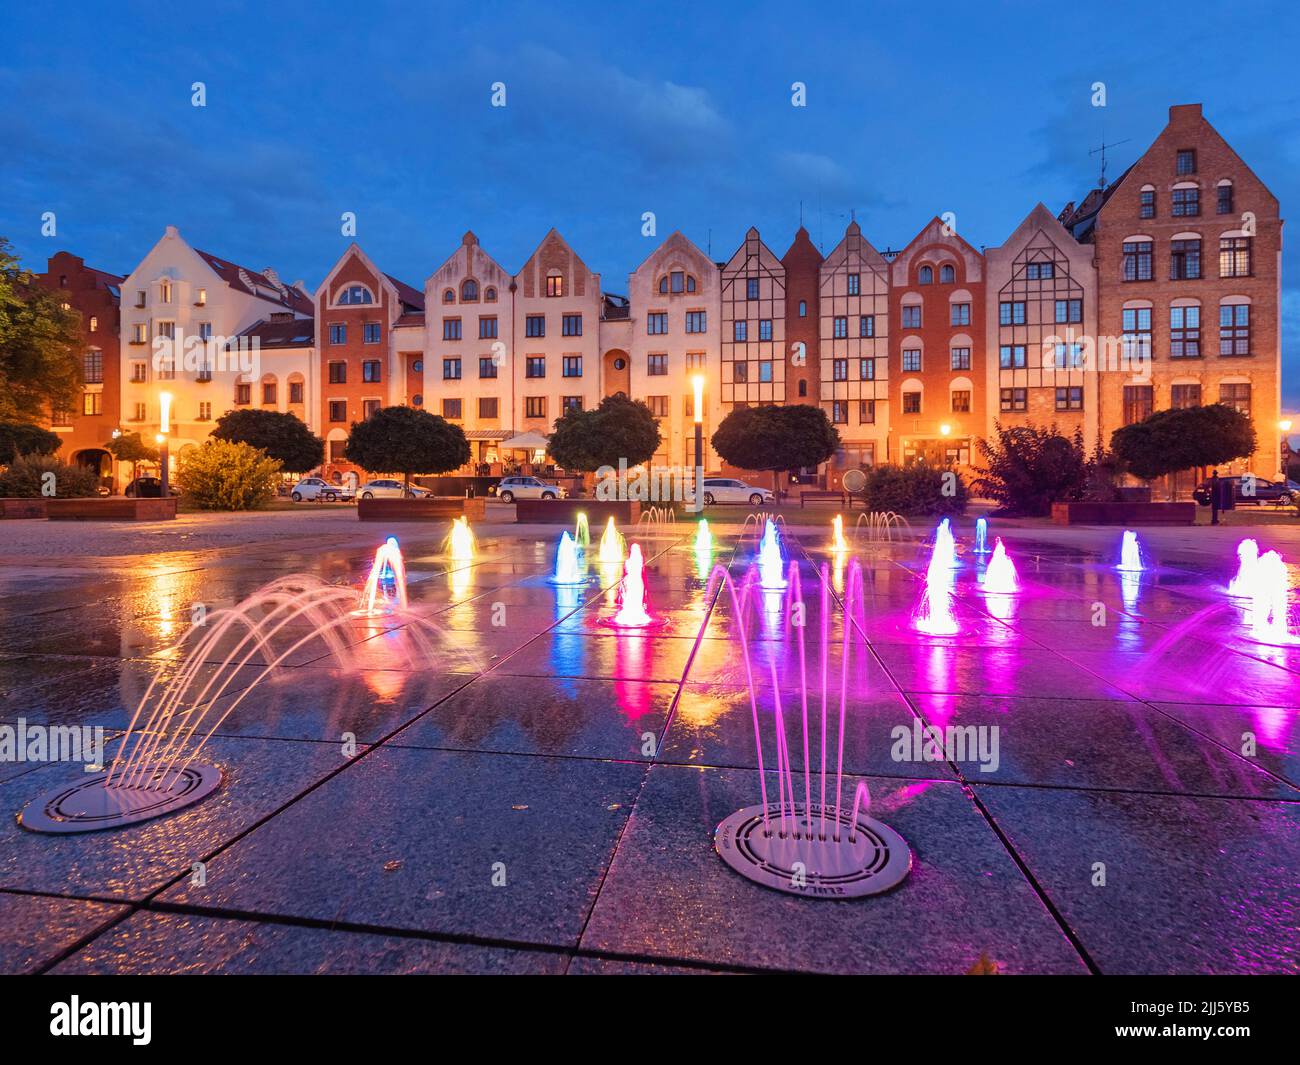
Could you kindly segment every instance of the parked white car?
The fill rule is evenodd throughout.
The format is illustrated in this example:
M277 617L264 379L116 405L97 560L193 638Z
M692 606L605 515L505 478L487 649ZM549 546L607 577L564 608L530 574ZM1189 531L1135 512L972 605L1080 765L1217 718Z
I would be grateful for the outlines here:
M333 484L319 477L307 477L299 481L292 489L290 495L293 502L312 501L347 501L353 499L353 492L345 485Z
M358 489L358 495L360 499L381 498L402 498L406 495L403 482L391 479L375 479L362 484ZM422 498L432 495L430 491L412 484L409 494L411 498Z
M737 479L719 478L707 478L702 481L703 502L707 506L732 503L754 506L772 503L774 498L771 490L759 488Z
M537 499L554 500L566 497L566 490L556 485L547 483L536 477L524 476L505 477L497 483L496 490L497 499L505 503L512 503L517 499Z

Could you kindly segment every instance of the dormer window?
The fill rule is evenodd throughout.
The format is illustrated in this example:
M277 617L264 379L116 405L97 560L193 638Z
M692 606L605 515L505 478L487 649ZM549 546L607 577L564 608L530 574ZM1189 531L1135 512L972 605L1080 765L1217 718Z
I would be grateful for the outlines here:
M373 297L368 289L361 285L350 285L338 293L336 304L340 306L359 305L369 305L374 302Z
M472 279L466 279L461 286L461 298L462 302L478 301L478 285L476 281Z

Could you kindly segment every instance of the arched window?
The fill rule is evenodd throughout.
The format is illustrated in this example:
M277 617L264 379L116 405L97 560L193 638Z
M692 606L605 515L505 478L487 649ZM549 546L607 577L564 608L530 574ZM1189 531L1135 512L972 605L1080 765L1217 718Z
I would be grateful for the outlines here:
M374 302L373 297L369 290L363 285L350 285L339 292L336 301L337 305L368 305Z
M667 294L669 281L667 275L665 275L659 280L658 290L660 294Z
M451 304L455 302L455 293L453 289L448 288L444 290L442 299L444 304Z
M918 276L918 280L919 284L927 285L933 283L933 271L932 267L925 265L920 268Z
M945 264L941 266L940 275L941 283L950 284L955 282L955 270L952 264Z
M688 293L692 293L696 292L696 285L697 285L695 277L688 275L686 281L686 290Z
M496 302L497 298L497 291L495 287L488 286L485 290L484 296L485 302Z
M478 283L473 279L466 279L461 286L461 298L462 302L478 301Z

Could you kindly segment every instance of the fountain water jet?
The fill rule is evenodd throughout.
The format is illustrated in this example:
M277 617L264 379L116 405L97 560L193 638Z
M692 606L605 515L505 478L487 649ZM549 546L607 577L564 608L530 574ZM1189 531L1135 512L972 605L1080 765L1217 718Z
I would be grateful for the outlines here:
M761 577L761 584L764 589L779 589L785 587L786 583L782 575L783 562L774 522L767 520L759 547L759 566Z
M1259 557L1254 569L1251 596L1251 637L1258 643L1282 645L1296 643L1296 637L1291 634L1289 623L1289 580L1285 562L1276 551L1269 551Z
M606 619L608 624L618 628L643 628L654 624L655 619L648 613L644 580L644 562L640 545L633 542L627 558L619 598L619 609L613 618Z
M834 516L832 524L832 543L831 548L832 552L838 553L847 551L849 546L844 536L843 523L843 517L838 514Z
M585 552L590 545L590 534L588 518L585 511L579 511L576 516L575 529L573 538L577 545L578 549Z
M408 607L405 564L397 539L390 536L376 551L372 566L355 612L359 616L379 616L391 612L394 608L403 610ZM391 580L393 587L393 596L389 598L382 584Z
M600 563L607 564L622 563L624 559L624 541L615 524L614 518L611 516L608 521L599 543L598 559Z
M1007 553L1001 538L997 536L992 556L986 568L982 589L986 594L1007 595L1019 592L1018 576L1014 564Z
M555 569L552 583L563 585L576 585L584 583L586 579L580 561L579 543L565 530L558 545Z
M476 550L475 539L466 517L455 518L449 535L449 553L453 561L464 562L472 561Z
M706 518L698 521L696 536L694 540L694 550L698 553L711 553L713 546L713 537Z
M1241 598L1253 598L1257 581L1256 576L1260 555L1257 541L1253 539L1244 539L1237 547L1238 563L1238 571L1229 584L1228 595Z
M1143 572L1146 568L1143 562L1140 543L1135 532L1131 530L1125 530L1122 537L1121 560L1117 568L1120 572L1131 573Z
M983 555L988 554L989 550L987 545L988 523L986 518L981 516L976 522L975 539L975 546L974 550L976 554Z
M930 636L949 636L957 634L959 629L953 610L953 569L955 565L955 545L947 519L943 519L936 532L935 543L925 576L925 592L914 625L917 631Z

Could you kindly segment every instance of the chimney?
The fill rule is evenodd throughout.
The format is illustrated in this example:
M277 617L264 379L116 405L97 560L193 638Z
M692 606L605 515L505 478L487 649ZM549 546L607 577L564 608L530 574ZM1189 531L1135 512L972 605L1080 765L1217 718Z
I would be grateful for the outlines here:
M165 230L164 237L172 237L179 238L179 231L177 227L173 225L166 225Z
M1202 118L1202 103L1182 104L1169 106L1169 120L1170 124L1196 121Z

